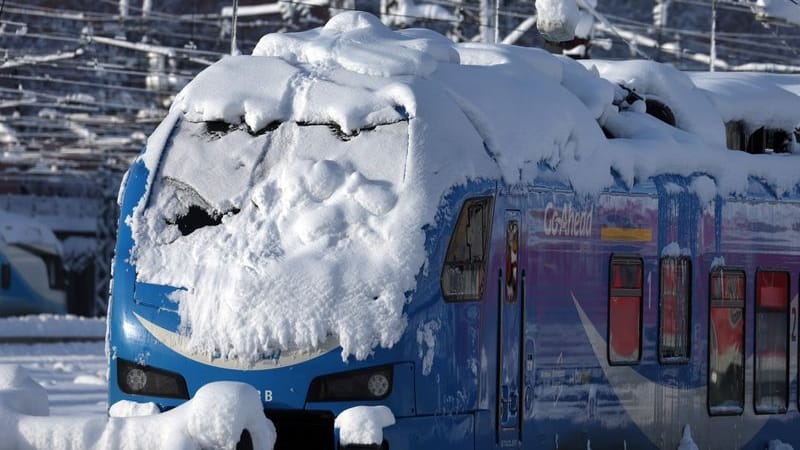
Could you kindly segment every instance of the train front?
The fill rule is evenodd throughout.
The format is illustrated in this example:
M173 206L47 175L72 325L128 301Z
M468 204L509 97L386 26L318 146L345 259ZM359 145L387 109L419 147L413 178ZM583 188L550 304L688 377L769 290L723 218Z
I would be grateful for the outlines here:
M266 414L277 427L277 448L335 448L334 417L354 406L386 406L397 418L414 416L413 365L408 362L409 346L397 345L406 333L405 305L425 259L423 223L433 218L438 204L428 205L425 187L413 182L410 173L423 161L410 155L410 112L405 109L394 79L340 70L310 74L314 69L286 58L243 56L226 58L204 71L178 95L174 109L148 140L147 148L128 173L121 194L121 211L109 316L110 405L122 400L156 403L162 412L183 403L206 383L223 380L246 382L259 390ZM351 25L383 27L359 15L340 18ZM319 29L296 37L319 39ZM387 426L395 418L375 416Z

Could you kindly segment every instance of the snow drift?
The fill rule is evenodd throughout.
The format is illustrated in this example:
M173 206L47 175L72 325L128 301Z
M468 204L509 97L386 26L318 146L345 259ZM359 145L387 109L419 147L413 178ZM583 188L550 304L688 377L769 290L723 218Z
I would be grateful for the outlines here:
M653 89L678 112L678 129L619 102L621 88L599 74L610 76L611 63L582 65L537 49L453 43L432 31L411 29L393 32L368 13L350 12L333 17L323 28L297 33L266 35L251 56L228 57L205 70L180 93L172 111L150 139L142 159L150 172L150 188L130 218L136 244L131 255L139 281L181 287L175 294L189 350L250 364L277 351L309 351L339 343L344 360L351 355L364 360L377 346L390 347L400 339L407 323L402 310L416 287L416 276L426 264L425 227L435 225L436 212L450 188L472 181L502 179L509 184L530 182L548 166L548 176L570 183L579 194L593 195L618 180L630 184L662 172L713 180L721 195L745 191L752 176L772 185L780 196L798 183L797 156L765 158L725 150L722 121L711 101L684 75L667 66L633 64L625 70L654 76L642 89ZM601 126L613 131L618 139L605 139ZM698 124L699 113L712 115Z
M0 365L0 435L3 439L1 448L18 449L102 450L127 449L234 449L244 430L249 432L255 448L273 448L276 439L275 428L264 415L258 392L249 385L231 382L210 383L199 389L193 399L174 409L161 414L122 418L89 416L83 417L48 417L48 401L46 391L29 377L23 368L15 365ZM129 411L137 408L127 405Z

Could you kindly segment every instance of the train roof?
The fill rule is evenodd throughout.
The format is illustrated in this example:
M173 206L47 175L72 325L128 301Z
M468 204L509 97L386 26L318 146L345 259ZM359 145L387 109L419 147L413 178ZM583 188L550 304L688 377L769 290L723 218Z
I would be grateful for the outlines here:
M0 211L0 239L7 244L28 246L47 253L55 254L61 251L60 243L53 233L51 229L30 217L3 211Z
M662 173L688 177L687 189L706 202L718 194L745 193L755 178L778 196L793 192L800 178L797 154L754 155L725 148L728 126L718 109L725 102L712 96L723 82L702 84L667 65L645 62L617 63L594 61L580 63L536 49L476 44L455 44L433 31L416 29L392 31L368 13L348 12L333 17L324 27L299 33L273 34L263 37L251 56L229 56L200 73L177 97L170 114L150 138L142 160L149 170L150 200L139 204L130 221L136 242L132 256L139 281L190 288L173 294L180 302L181 319L192 328L190 345L209 354L225 349L222 357L252 361L272 349L318 349L333 335L347 356L366 358L376 346L393 346L405 330L404 305L427 258L424 230L437 223L443 198L453 187L471 182L523 184L541 177L571 186L578 194L593 194L621 183L629 187ZM658 103L662 121L646 111ZM202 227L190 226L188 217L201 218ZM792 151L798 151L793 134L789 133ZM663 122L672 114L676 127Z
M456 44L429 30L412 29L391 31L370 14L354 12L337 15L324 27L304 32L266 35L257 45L252 56L228 57L203 72L178 95L176 106L188 120L243 123L254 132L285 121L334 124L346 134L407 118L417 119L447 129L436 122L466 115L466 131L460 142L450 135L453 149L437 148L438 153L452 152L463 158L466 137L480 142L482 150L470 159L483 166L485 154L493 161L477 170L487 177L501 176L510 184L517 182L530 164L544 161L579 191L593 192L612 183L611 171L626 175L626 181L643 180L658 172L686 175L705 173L717 180L724 193L746 191L748 175L764 179L780 192L791 190L800 179L784 160L768 159L726 152L726 122L742 120L750 131L766 125L787 131L789 153L800 151L793 132L800 125L798 77L751 74L685 74L666 64L644 61L619 62L587 60L579 64L567 58L553 56L539 49L475 44ZM651 98L663 102L674 112L677 127L651 121L644 113L644 103ZM655 152L636 148L645 145L661 154L655 168L650 164ZM675 155L677 147L691 148L686 154ZM648 160L646 164L625 164L638 159ZM631 91L638 95L641 103L626 95ZM639 140L636 146L619 140ZM604 133L618 139L605 139Z

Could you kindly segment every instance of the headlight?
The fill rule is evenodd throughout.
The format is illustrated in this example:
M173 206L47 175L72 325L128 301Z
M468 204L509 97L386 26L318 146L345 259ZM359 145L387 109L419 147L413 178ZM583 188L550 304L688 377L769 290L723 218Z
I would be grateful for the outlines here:
M335 374L315 378L310 386L306 402L351 401L361 401L380 400L387 397L391 393L392 387L392 365Z
M184 379L181 375L147 366L137 364L121 359L116 359L117 365L117 382L120 389L127 394L189 399L188 390Z

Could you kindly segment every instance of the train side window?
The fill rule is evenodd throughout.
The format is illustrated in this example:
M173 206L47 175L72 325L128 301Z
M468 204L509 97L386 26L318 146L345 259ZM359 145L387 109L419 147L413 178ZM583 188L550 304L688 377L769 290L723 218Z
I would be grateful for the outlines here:
M660 276L660 310L659 333L659 358L661 363L685 363L689 361L691 321L690 315L691 301L691 260L687 257L666 257L661 259Z
M755 360L754 387L754 404L756 413L786 413L789 388L788 381L789 349L789 273L784 271L763 271L759 270L756 275Z
M609 274L609 297L608 358L610 364L635 364L639 362L641 357L642 297L643 271L643 262L640 256L615 256L611 258Z
M711 415L735 415L743 413L744 399L744 326L745 276L744 271L725 268L718 268L711 272L709 294L710 302L709 335L708 406Z
M483 294L485 283L485 267L492 217L492 199L488 197L480 197L466 200L461 210L453 233L451 237L441 275L441 288L446 301L460 301L479 300Z

